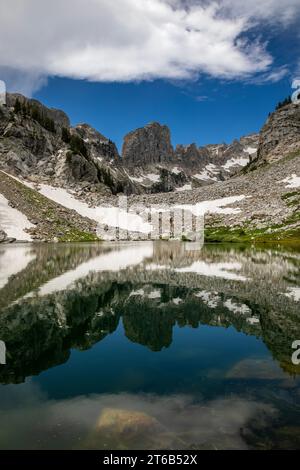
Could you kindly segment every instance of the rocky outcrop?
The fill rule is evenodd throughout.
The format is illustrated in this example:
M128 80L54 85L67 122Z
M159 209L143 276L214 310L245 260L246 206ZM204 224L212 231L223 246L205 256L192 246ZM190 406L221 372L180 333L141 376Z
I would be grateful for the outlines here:
M171 207L175 205L195 205L204 201L208 208L205 217L206 241L246 241L295 240L300 240L300 215L299 210L300 196L297 175L300 175L300 150L287 158L283 158L271 165L265 165L251 171L242 173L234 177L218 183L188 191L182 191L177 193L157 194L149 195L146 200L140 196L130 196L128 206L138 204L141 200L147 205L167 204ZM213 201L234 196L233 197L241 196L241 200L233 204L227 213L218 213L210 212L208 201Z
M109 139L104 136L89 125L87 124L80 124L75 127L76 133L81 137L88 148L89 149L89 153L92 158L98 159L99 162L105 161L108 163L120 163L120 157L116 145Z
M175 152L175 156L176 162L184 168L188 170L198 169L204 166L210 162L211 155L208 149L204 147L202 148L198 148L195 143L194 143L187 146L177 145Z
M294 104L289 104L277 110L270 115L260 134L258 154L252 165L256 164L260 165L266 163L270 163L279 160L287 155L292 153L300 149L300 105Z
M194 143L186 146L178 145L173 149L170 139L170 132L167 126L162 126L157 123L152 123L147 126L129 133L124 140L122 156L122 165L127 168L130 175L134 180L139 182L143 188L143 192L166 192L183 189L191 189L227 179L250 162L250 157L256 155L259 136L255 134L236 140L231 144L218 144L199 147ZM161 176L162 169L169 174L169 183L165 184ZM151 176L155 184L150 184L150 191L147 174ZM176 180L172 177L176 174L181 176Z
M70 189L83 196L90 196L96 194L106 196L114 195L120 192L128 194L141 192L139 185L130 179L120 164L120 158L115 144L87 124L82 124L71 128L68 117L61 111L47 108L36 100L31 100L16 94L7 94L7 106L0 106L0 168L15 176L19 176L33 182L45 183Z
M145 194L190 189L228 178L240 168L248 162L247 146L250 148L249 139L252 143L251 151L255 143L255 137L237 141L230 145L213 145L199 148L196 144L185 146L177 145L175 152L171 144L170 131L167 126L154 122L144 127L131 132L125 136L121 159L115 143L87 124L80 124L71 128L69 119L63 111L48 108L36 100L29 99L19 94L7 94L7 106L0 106L0 169L33 182L40 182L69 189L92 204L99 203L99 199L122 193L127 195L134 194Z
M173 156L173 148L170 139L170 132L167 126L163 126L156 122L153 122L144 127L131 132L125 136L122 152L123 163L127 166L133 166L137 165L141 166L169 162Z
M56 109L52 108L48 108L41 103L37 100L27 98L21 94L15 93L12 94L8 93L7 96L6 103L8 107L15 107L17 99L21 105L30 106L36 108L42 114L55 122L56 127L59 128L66 127L66 128L70 127L70 121L67 115L61 110Z

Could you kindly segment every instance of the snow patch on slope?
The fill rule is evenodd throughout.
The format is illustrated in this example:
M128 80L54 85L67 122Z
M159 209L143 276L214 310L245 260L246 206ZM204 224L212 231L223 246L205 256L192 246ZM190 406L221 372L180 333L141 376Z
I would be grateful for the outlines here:
M146 178L156 183L160 181L160 175L159 175L152 173L147 173L149 174L145 175Z
M70 192L63 188L42 184L37 187L32 183L25 182L14 177L16 180L29 187L36 190L41 194L53 201L71 210L75 210L80 215L105 225L135 232L148 233L152 232L152 227L150 223L144 221L143 217L132 212L127 212L117 207L104 207L106 206L91 207L86 203L78 199ZM246 196L240 195L238 196L232 196L214 200L204 201L191 205L173 205L170 209L179 209L188 210L198 216L208 213L235 214L240 212L239 208L224 207L243 200ZM23 217L23 225L29 228L33 225L19 212L20 222ZM11 235L3 227L3 228L8 235L23 240L31 240L28 234L23 235L22 238ZM158 209L154 206L151 211L165 211L164 206ZM190 190L189 184L185 186L179 190ZM9 208L10 212L16 209Z
M175 191L179 192L183 191L192 190L192 186L189 184L187 184L181 187L177 188L176 189Z
M215 175L219 174L219 170L217 166L213 164L210 163L203 169L201 173L197 174L194 175L194 178L205 181L210 181L208 180L214 181L218 181L218 179Z
M238 157L234 158L234 157L230 159L221 167L226 171L227 171L231 170L229 169L236 166L246 166L249 162L249 158L245 157Z
M69 209L74 210L82 216L87 217L100 223L113 227L120 227L121 229L141 232L143 233L147 233L151 231L151 225L143 221L143 218L133 213L128 213L123 210L121 210L117 207L89 207L88 204L77 199L63 188L56 188L42 184L40 186L39 192L48 198L60 204Z
M217 308L218 304L219 303L221 299L217 292L216 291L212 292L206 291L200 291L194 294L194 295L199 298L201 298L202 301L211 308Z
M16 209L9 206L8 200L0 193L0 228L6 233L8 237L14 238L20 241L32 241L31 236L24 230L34 227L34 225L30 223L26 216Z
M257 148L251 147L250 146L248 147L243 150L244 152L249 154L251 155L257 152Z
M171 171L172 173L177 175L181 173L182 171L180 168L176 167L174 167L174 169L173 167Z
M240 208L224 208L224 207L242 200L247 196L243 195L239 196L234 196L226 197L221 199L205 201L200 202L193 205L177 205L173 208L188 210L197 216L205 215L207 213L232 214L236 214L240 212Z
M283 294L286 296L292 299L297 302L300 301L300 287L289 287L288 290L290 292Z
M286 183L287 183L286 188L296 188L300 187L300 176L299 178L296 174L292 174L292 175L288 177L281 181L279 182Z

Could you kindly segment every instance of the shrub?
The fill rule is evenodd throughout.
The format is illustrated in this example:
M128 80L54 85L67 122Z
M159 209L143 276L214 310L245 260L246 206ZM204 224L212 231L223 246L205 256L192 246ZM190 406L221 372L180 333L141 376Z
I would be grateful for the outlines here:
M70 141L70 146L71 150L75 153L80 154L85 157L87 157L88 154L87 149L83 140L83 139L76 135L72 135Z
M285 106L292 103L291 97L290 96L288 97L281 102L278 103L276 107L276 110L280 109Z
M17 98L15 102L14 108L14 112L16 113L20 113L22 109L21 104L18 98Z
M62 130L62 139L65 143L69 144L71 139L70 130L65 127L63 127Z
M54 133L56 131L55 126L54 120L48 117L45 117L43 120L43 124L42 124L45 129L49 131Z

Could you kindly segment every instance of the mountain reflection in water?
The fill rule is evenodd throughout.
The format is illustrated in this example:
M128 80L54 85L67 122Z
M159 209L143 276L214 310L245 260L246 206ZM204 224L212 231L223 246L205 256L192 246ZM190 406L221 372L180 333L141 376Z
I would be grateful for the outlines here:
M299 383L300 367L292 363L292 343L300 337L300 284L299 279L300 247L274 246L259 247L224 245L205 245L201 251L189 251L184 243L141 242L139 243L63 245L14 245L0 247L0 340L5 341L7 350L7 365L0 365L0 384L1 448L150 448L300 448L300 394Z

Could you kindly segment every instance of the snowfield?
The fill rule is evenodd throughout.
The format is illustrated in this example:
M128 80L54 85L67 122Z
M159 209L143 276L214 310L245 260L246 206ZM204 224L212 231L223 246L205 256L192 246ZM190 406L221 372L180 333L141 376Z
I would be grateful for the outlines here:
M158 182L160 181L160 175L158 175L153 173L149 173L145 175L145 177L153 182L157 183Z
M299 302L300 300L300 287L289 287L288 290L290 292L283 294L286 296L292 299L297 302Z
M30 223L26 216L16 209L9 206L9 204L7 200L4 196L0 194L0 227L7 235L9 237L17 239L19 241L32 241L31 236L24 230L34 227L34 225Z
M212 164L208 164L202 171L201 173L197 174L194 175L194 178L204 181L218 181L218 179L215 175L219 174L220 172L216 165Z
M221 199L205 201L200 202L193 205L175 205L173 208L186 210L191 212L197 216L203 216L207 213L232 214L236 214L240 212L240 208L224 208L224 206L227 206L245 199L246 196L242 195L240 196L234 196L226 197Z
M179 188L176 188L176 191L180 191L178 192L183 191L192 190L192 186L189 184L187 184Z
M282 183L287 183L286 188L296 188L300 187L300 176L299 178L296 174L292 174L291 176L284 179L285 180L279 181Z
M37 190L42 195L68 209L76 211L79 215L86 217L99 223L102 227L106 225L113 228L118 227L119 229L147 234L154 230L145 215L149 213L150 209L145 207L144 214L140 215L132 211L128 207L128 213L125 208L114 206L105 206L91 207L86 203L76 198L74 194L61 187L55 187L45 184L41 184L37 186L32 183L25 182L14 177L18 181L33 189ZM245 195L232 196L214 200L203 201L192 205L191 204L173 205L172 206L156 205L151 206L151 213L164 212L179 209L188 211L197 216L203 216L207 213L232 214L236 214L240 212L239 207L225 207L245 199ZM31 240L29 235L23 229L33 227L26 217L15 209L9 208L7 201L2 197L2 203L0 207L0 216L2 210L2 214L1 218L6 222L2 223L3 229L8 235L21 240ZM190 185L186 185L181 188L177 188L178 191L186 191L192 189Z
M251 155L257 152L257 148L249 147L248 147L244 149L244 152L249 154Z
M87 217L99 223L113 227L118 227L125 230L138 231L138 232L147 233L151 230L151 225L147 223L139 216L133 213L128 213L124 210L120 209L117 207L89 207L88 204L78 200L71 194L63 188L57 188L42 184L41 183L39 191L41 194L69 209L74 210L83 217Z
M231 168L237 166L246 166L249 162L249 158L245 157L240 157L238 158L232 158L227 161L222 167L225 171L229 171L230 169Z
M107 207L103 206L95 207L89 207L87 203L81 201L75 198L75 196L64 189L50 186L44 184L40 184L38 189L39 193L59 204L69 209L74 210L83 217L87 217L100 223L112 227L118 227L125 230L147 233L151 232L152 228L151 224L144 221L143 217L138 215L133 212L127 212L123 209L116 207ZM193 205L173 205L171 209L178 209L189 210L195 215L203 215L208 212L212 213L229 214L235 214L240 212L240 208L224 208L224 207L240 201L244 199L245 195L227 197L220 199L200 202ZM152 212L166 211L168 208L153 205ZM35 186L31 185L32 189ZM187 190L191 188L184 188Z
M177 167L173 167L173 169L171 171L172 173L177 175L181 173L182 171L181 169Z

